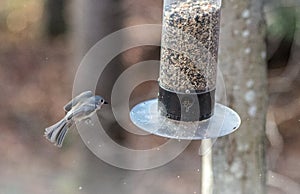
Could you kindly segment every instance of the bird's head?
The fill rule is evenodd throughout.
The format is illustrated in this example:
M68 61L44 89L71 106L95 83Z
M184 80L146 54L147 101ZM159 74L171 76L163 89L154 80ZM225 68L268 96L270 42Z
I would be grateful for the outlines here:
M96 95L95 98L95 102L98 107L99 107L100 109L103 104L108 104L108 103L103 97Z

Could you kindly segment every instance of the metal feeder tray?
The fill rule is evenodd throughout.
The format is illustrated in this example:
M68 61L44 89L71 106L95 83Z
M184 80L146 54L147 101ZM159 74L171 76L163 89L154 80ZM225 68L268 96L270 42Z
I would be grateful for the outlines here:
M215 138L221 137L232 133L237 130L241 123L241 120L238 114L233 110L228 107L218 103L215 104L214 115L208 119L203 121L195 121L191 122L179 121L172 120L162 116L158 110L158 99L151 99L138 104L132 108L130 113L130 117L133 123L142 130L155 135L159 136L173 139L190 140L197 140Z

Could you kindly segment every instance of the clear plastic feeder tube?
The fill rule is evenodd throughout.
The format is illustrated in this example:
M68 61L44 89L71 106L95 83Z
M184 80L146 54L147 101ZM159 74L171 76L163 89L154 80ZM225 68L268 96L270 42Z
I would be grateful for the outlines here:
M168 118L175 120L188 121L196 121L208 119L213 115L215 102L215 98L216 78L218 57L220 17L221 0L164 0L163 24L161 50L161 59L159 81L159 109L160 113Z

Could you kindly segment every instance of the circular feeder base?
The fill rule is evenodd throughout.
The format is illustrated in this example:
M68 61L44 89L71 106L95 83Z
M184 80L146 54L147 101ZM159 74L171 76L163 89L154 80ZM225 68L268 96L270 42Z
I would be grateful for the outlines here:
M211 138L215 138L227 135L237 130L241 123L241 120L238 114L233 110L221 104L216 103L215 106L214 115L210 118L206 120L202 121L187 122L183 121L177 121L169 119L161 115L158 109L158 99L152 99L138 104L132 109L130 113L130 117L132 121L136 126L145 131L155 135L173 139L190 140L198 140Z

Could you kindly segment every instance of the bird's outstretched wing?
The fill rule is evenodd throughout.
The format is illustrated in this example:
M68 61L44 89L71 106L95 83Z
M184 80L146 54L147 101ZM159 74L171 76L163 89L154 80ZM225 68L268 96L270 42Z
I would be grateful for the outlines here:
M74 108L69 112L67 114L65 118L68 120L75 119L73 120L80 121L90 117L92 113L93 114L96 110L96 107L94 103L93 104L85 103L81 105Z
M74 98L64 106L64 109L66 113L69 112L72 108L73 107L80 103L82 103L87 99L93 96L94 94L90 91L86 91L84 92L83 92Z

